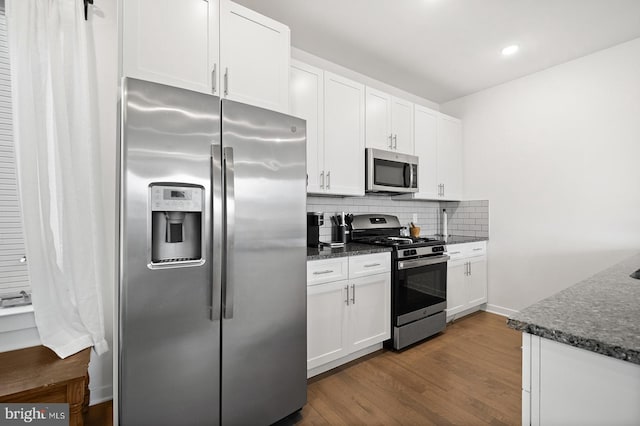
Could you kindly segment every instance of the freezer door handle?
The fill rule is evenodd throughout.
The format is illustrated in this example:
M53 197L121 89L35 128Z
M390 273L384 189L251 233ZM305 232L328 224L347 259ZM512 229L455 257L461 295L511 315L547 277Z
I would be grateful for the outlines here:
M235 196L234 192L235 182L235 172L233 154L233 148L229 147L225 147L224 152L225 200L226 219L225 222L225 255L224 280L225 284L223 292L224 303L223 304L223 319L233 319L234 297L234 281L233 276L234 256L233 258L234 248L235 216Z
M220 317L221 298L223 274L222 255L223 224L222 205L222 199L221 152L219 144L212 144L211 149L211 184L212 188L211 201L212 230L211 231L211 269L212 273L211 300L211 321L218 321Z

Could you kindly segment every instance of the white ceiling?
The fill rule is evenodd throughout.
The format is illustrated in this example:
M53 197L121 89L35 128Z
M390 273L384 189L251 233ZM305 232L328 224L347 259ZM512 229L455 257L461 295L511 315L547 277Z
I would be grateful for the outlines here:
M436 102L445 102L635 38L640 37L640 0L234 0L239 3L290 26L293 46L371 77ZM510 57L503 57L500 49L511 44L520 44L520 52Z

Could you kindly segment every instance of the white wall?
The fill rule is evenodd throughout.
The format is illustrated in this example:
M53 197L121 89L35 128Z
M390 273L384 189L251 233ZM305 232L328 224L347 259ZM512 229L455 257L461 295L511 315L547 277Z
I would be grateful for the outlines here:
M470 199L490 199L489 305L518 310L573 284L640 250L640 38L596 53L442 105L440 109L463 119L465 192Z
M102 162L102 186L105 226L105 234L108 240L106 264L109 275L104 278L103 298L106 334L111 350L98 358L93 352L89 368L90 380L91 405L112 398L113 393L113 352L113 318L115 275L115 252L116 230L115 226L116 200L116 170L118 63L117 0L100 0L90 7L91 15L89 22L93 27L95 46L95 56L97 85L99 128Z

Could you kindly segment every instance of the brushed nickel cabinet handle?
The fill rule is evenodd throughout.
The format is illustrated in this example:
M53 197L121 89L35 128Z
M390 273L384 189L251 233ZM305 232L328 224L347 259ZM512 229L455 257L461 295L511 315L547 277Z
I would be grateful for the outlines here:
M323 189L324 189L324 172L323 170L320 174L320 188Z
M326 177L327 177L327 181L326 188L328 191L330 188L330 173L332 172L328 171Z
M332 270L325 270L321 271L314 271L313 274L316 275L321 275L330 273L335 272Z
M355 294L355 284L353 284L352 287L352 296L351 300L352 304L355 304L356 303Z
M229 74L228 67L225 68L224 79L224 96L226 97L228 96L229 82Z
M369 264L363 266L366 268L378 266L380 266L380 263L375 263L373 264Z
M214 64L213 69L211 74L212 84L212 93L215 94L216 94L217 88L217 64Z
M349 287L348 285L344 287L346 291L346 298L345 302L348 307L349 305Z

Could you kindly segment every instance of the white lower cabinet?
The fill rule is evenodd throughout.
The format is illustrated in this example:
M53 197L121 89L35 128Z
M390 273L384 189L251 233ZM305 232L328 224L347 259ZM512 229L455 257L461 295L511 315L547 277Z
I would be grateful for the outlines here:
M310 286L307 289L307 368L311 369L347 355L348 351L347 326L347 311L344 307L348 281L344 280L325 284Z
M448 245L447 247L450 258L447 271L447 320L451 319L457 314L470 312L481 305L487 302L487 268L486 241L472 243Z
M640 425L640 365L523 332L522 424L527 426L564 425Z
M328 370L381 347L382 342L390 338L390 311L391 299L390 253L377 253L375 254L314 261L307 262L307 365L309 377Z
M387 272L350 280L351 288L351 303L349 307L349 319L351 335L350 342L350 352L357 351L390 338L390 286L390 272Z

